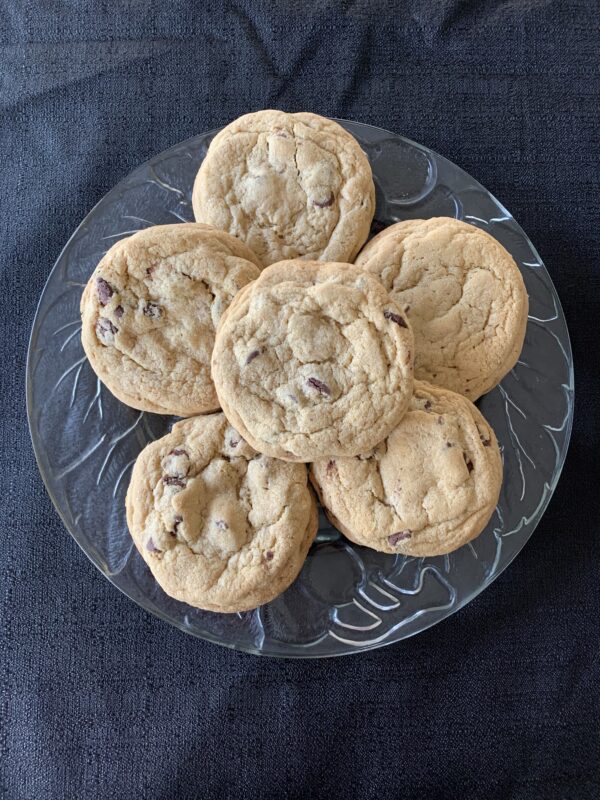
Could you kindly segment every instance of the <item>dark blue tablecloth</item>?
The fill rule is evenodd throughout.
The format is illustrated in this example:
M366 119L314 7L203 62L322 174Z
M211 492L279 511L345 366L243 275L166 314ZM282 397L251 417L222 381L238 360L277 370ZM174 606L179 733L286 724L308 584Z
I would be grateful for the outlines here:
M599 326L599 3L506 0L506 2L333 0L187 2L5 1L0 4L0 258L1 443L0 795L11 800L50 798L403 798L596 798L600 796L600 603L598 330ZM318 662L262 660L195 640L151 617L119 593L93 568L63 527L44 490L29 442L24 405L26 345L37 299L64 241L95 202L138 163L185 138L260 107L307 110L370 122L427 144L466 168L506 204L536 243L561 295L574 343L577 394L575 427L567 466L547 513L527 548L491 588L460 613L412 640L364 655Z

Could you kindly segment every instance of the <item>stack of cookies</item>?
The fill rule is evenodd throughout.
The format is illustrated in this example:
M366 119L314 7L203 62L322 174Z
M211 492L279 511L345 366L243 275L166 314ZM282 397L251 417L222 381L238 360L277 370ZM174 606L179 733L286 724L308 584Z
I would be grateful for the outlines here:
M313 486L330 521L352 541L386 553L425 556L449 553L482 532L496 506L502 481L502 463L495 434L473 403L513 368L523 344L528 302L521 274L508 252L487 233L454 219L413 220L392 225L365 245L376 205L370 164L355 139L336 123L312 114L265 111L243 116L215 136L193 186L195 222L149 228L119 242L102 258L82 297L82 342L93 369L116 398L137 409L183 417L167 436L146 446L135 463L127 497L127 520L133 540L160 585L170 596L204 609L225 612L248 610L271 600L290 585L299 572L319 526Z

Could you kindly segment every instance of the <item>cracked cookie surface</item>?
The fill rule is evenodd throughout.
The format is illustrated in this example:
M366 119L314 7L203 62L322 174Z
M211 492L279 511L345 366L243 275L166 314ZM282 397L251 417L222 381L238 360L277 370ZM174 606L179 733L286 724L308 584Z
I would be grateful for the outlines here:
M244 245L226 233L198 222L149 227L116 243L101 260L85 288L81 302L83 347L94 371L116 397L128 405L141 410L185 416L216 410L219 406L210 374L210 361L216 328L221 315L239 290L259 275L258 258Z
M375 209L375 191L369 162L355 138L333 121L311 113L291 114L274 110L266 110L241 116L214 137L196 178L192 198L195 218L232 233L255 251L265 266L283 259L301 258L343 262L352 261L367 238Z
M389 437L370 452L351 459L324 459L310 465L310 477L331 522L352 541L383 552L419 556L433 556L451 552L479 535L485 527L497 505L502 481L502 461L494 432L477 408L462 395L416 380L414 393L409 410Z
M495 386L515 364L523 345L528 313L528 299L521 273L511 256L500 243L487 233L469 224L450 218L435 218L428 220L411 220L395 224L381 232L369 242L356 259L356 264L377 275L410 320L415 334L415 377L448 388L474 400Z
M413 387L412 330L399 309L376 277L349 264L297 261L275 263L263 271L258 279L241 291L225 313L218 328L212 360L212 373L221 406L230 420L255 449L283 460L309 461L331 455L351 456L369 449L386 437L400 420L408 407Z
M302 464L287 463L256 453L229 424L222 413L179 421L169 434L150 444L141 452L135 464L126 500L128 526L136 546L164 591L174 598L203 609L224 612L249 610L269 601L285 590L298 575L317 530L318 518L315 499L309 487L306 467Z

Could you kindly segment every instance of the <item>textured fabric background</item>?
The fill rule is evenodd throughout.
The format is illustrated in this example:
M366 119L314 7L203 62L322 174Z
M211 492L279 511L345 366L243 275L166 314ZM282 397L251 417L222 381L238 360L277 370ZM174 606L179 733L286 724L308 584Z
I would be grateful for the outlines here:
M0 797L14 800L49 798L429 798L596 798L600 796L600 603L598 338L600 259L598 2L487 2L336 0L186 2L79 0L0 1L0 285L1 419ZM134 166L176 142L250 110L270 106L354 118L406 134L457 161L502 200L534 240L558 288L571 329L576 365L576 420L567 466L548 511L526 550L492 587L459 614L412 640L369 654L332 661L302 663L257 659L192 639L146 614L114 589L90 564L64 529L43 488L30 446L23 401L26 346L37 299L61 246L89 209Z

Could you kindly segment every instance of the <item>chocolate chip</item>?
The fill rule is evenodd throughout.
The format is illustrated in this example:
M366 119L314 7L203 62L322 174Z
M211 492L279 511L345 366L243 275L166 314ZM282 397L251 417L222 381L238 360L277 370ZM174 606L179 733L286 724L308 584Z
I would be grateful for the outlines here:
M312 377L307 380L307 385L317 390L321 394L328 396L332 395L331 394L331 390L329 386L316 378Z
M154 270L155 270L155 266L151 266L146 269L146 275L150 278L152 278Z
M392 321L397 324L401 327L408 328L406 321L399 315L391 311L387 310L383 312L385 318Z
M446 444L447 447L450 448L454 445L449 441L447 441Z
M163 483L170 486L174 486L185 487L186 483L185 479L180 478L176 476L166 475L162 479Z
M157 304L152 302L148 302L143 310L143 314L148 317L153 318L158 318L162 316L162 308Z
M326 467L326 474L330 474L335 471L336 471L336 464L335 460L329 460Z
M148 551L153 552L159 553L163 551L156 547L152 537L150 537L147 542L146 547Z
M229 441L229 445L231 448L235 448L239 445L240 441L241 440L230 439Z
M190 469L190 463L188 453L183 448L175 448L166 455L162 462L165 477L163 479L164 482L171 485L179 485L183 486L186 484L178 484L174 481L184 479ZM173 479L173 481L166 480Z
M247 365L251 363L254 359L260 355L261 355L261 350L256 349L250 352L247 357L245 363Z
M273 551L269 550L267 550L265 554L266 559L270 561L271 560L274 558L274 554Z
M428 400L426 400L424 404L424 407L426 411L429 411L431 408L431 402Z
M463 453L465 463L469 472L469 474L472 470L473 472L474 466L472 462L466 453Z
M115 309L115 316L120 319L123 315L124 314L124 310L122 306L118 305Z
M183 520L182 516L178 515L174 517L173 524L173 529L169 532L172 537L176 537L177 531L179 526Z
M483 446L487 447L491 445L491 440L490 438L486 438L482 436L480 436Z
M112 296L114 292L112 287L107 281L102 278L98 277L96 281L96 284L99 301L102 306L106 306Z
M114 336L118 331L118 329L108 318L100 317L97 324L103 332L111 332Z
M332 192L328 199L322 202L315 200L313 200L313 204L318 207L321 208L329 207L333 204L334 200L334 196Z
M225 520L221 519L216 519L215 522L216 527L221 530L228 530L229 526Z
M398 532L388 536L388 541L391 546L395 546L399 542L411 538L411 531L406 530L404 531Z
M118 332L118 328L107 318L101 316L96 323L95 329L97 337L105 344L112 344L114 340L114 336Z

